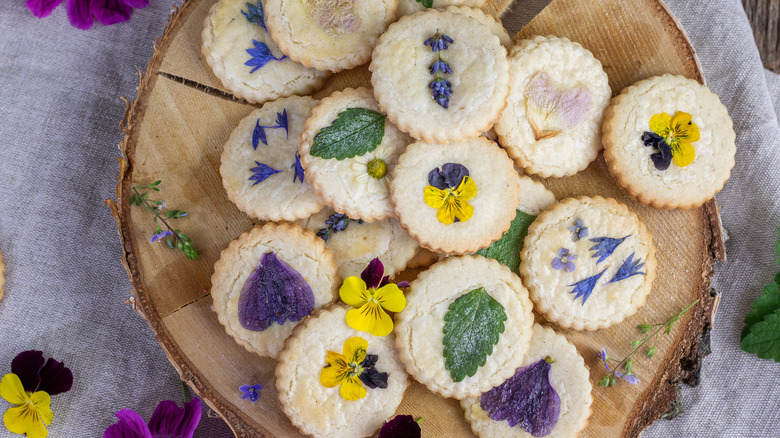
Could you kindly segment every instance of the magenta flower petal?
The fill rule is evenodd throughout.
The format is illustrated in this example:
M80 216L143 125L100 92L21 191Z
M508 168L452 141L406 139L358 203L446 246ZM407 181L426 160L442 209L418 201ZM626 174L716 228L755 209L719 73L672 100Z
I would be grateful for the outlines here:
M149 0L122 0L124 4L125 4L130 7L135 8L139 8L139 9L143 8L147 6L149 2Z
M374 258L361 273L361 278L366 284L367 288L371 289L371 287L375 289L379 287L382 282L384 271L384 267L379 258Z
M40 384L38 390L46 391L49 395L53 395L69 391L73 383L73 373L61 362L49 358L44 366L40 371Z
M195 430L201 418L202 410L201 400L195 397L192 401L184 403L184 408L179 408L175 402L169 400L163 401L158 405L149 422L149 428L153 436L158 437L171 437L192 438Z
M99 21L102 25L110 25L126 21L129 19L132 13L132 8L126 5L123 0L91 0L90 5L90 9L93 17Z
M84 30L91 28L93 24L93 19L90 7L90 0L66 0L66 5L67 13L70 23L75 27Z
M54 9L61 4L62 0L26 0L26 5L31 12L37 17L42 18L46 17L51 14Z
M19 377L25 390L31 392L35 392L39 387L41 380L40 371L44 367L45 361L42 351L32 350L20 352L12 361L11 366L11 372Z
M128 409L124 409L117 412L116 417L120 420L115 424L108 427L103 434L103 438L153 438L149 428L139 414L132 410Z

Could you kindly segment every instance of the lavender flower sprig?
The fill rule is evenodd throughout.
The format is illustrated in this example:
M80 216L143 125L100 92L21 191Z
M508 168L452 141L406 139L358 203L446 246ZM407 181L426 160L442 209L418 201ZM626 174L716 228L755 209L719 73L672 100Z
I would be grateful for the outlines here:
M130 201L131 205L142 206L148 211L154 214L154 222L157 224L155 233L150 237L153 244L156 240L165 241L169 248L178 250L182 252L190 259L197 260L199 255L192 245L191 239L183 232L170 226L166 219L178 219L187 216L187 212L180 210L168 210L166 204L162 201L155 200L149 198L151 191L159 192L159 186L162 180L158 180L148 185L133 186ZM158 219L165 226L164 230L158 223Z
M696 304L700 301L697 299L683 310L662 323L652 324L642 324L637 326L643 334L655 328L653 332L642 340L635 340L632 344L633 349L626 357L619 361L609 357L604 347L599 355L602 360L609 373L600 379L598 386L607 387L614 387L616 383L616 378L622 378L631 384L635 384L640 381L633 372L633 358L638 351L646 344L652 340L652 346L646 353L647 358L652 358L657 350L657 340L661 333L666 334L670 334L673 326L679 319L682 316ZM610 369L608 362L617 362L616 366ZM617 371L622 367L625 373Z
M437 53L437 59L429 68L430 74L436 76L429 86L432 91L434 100L442 107L448 109L449 99L452 94L451 83L443 78L443 74L451 74L452 70L449 64L442 59L442 51L447 50L449 44L454 43L453 39L438 30L433 36L424 42L424 45L430 46L432 50Z

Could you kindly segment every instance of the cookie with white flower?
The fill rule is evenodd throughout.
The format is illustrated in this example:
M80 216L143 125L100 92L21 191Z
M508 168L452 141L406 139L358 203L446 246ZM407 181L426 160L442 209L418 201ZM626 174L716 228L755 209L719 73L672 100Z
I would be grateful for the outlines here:
M394 216L388 188L389 176L399 156L411 139L395 127L381 111L370 90L365 88L340 90L321 100L306 119L300 139L301 163L316 192L336 211L351 218L369 221L380 220Z
M409 383L407 375L395 352L393 335L378 337L350 328L345 322L347 309L341 305L333 305L313 315L298 326L285 344L275 371L277 388L282 409L294 425L304 434L315 437L368 437L377 431L387 419L393 416Z
M332 252L342 278L358 275L373 258L380 258L384 265L386 274L392 277L405 269L408 263L415 255L419 248L417 242L405 231L396 218L389 218L379 221L367 222L360 220L353 220L346 215L337 213L331 207L327 207L316 214L299 222L303 227L313 231L326 242L326 245Z
M268 29L282 51L295 61L308 67L335 72L355 67L368 61L371 57L371 52L379 36L396 17L398 0L265 0Z
M323 209L325 203L314 191L303 170L298 152L298 139L303 129L303 124L310 111L318 102L310 97L291 96L267 103L244 118L233 131L225 145L221 157L220 173L228 197L241 210L250 216L263 220L279 221L284 220L291 221L308 216Z
M570 175L584 169L596 159L601 148L600 128L604 110L608 104L611 94L607 76L598 60L586 48L565 38L536 36L531 39L521 41L511 49L509 57L511 75L510 92L507 105L495 126L501 144L526 172L545 177L560 177Z
M613 199L596 196L565 199L546 210L530 225L521 254L520 273L531 294L536 310L561 327L579 330L596 330L616 324L635 313L644 305L656 275L657 263L652 236L640 218L625 206Z
M406 297L406 308L395 316L396 343L400 358L409 373L430 390L443 396L460 399L478 396L511 377L522 362L531 340L533 323L532 304L528 297L528 292L518 277L497 261L479 256L459 256L446 258L422 273L412 282Z
M493 126L506 104L506 98L509 92L509 67L505 49L489 27L464 14L445 11L429 10L403 17L391 25L378 41L369 68L375 96L390 120L401 130L418 139L430 142L447 143L475 137Z
M333 256L319 237L295 224L283 223L278 224L270 223L262 227L258 226L246 232L233 241L221 252L219 260L215 263L211 283L212 306L227 333L248 350L262 356L276 357L281 350L286 339L301 320L315 310L334 301L340 281Z
M393 203L397 215L403 227L424 247L433 251L451 254L461 254L475 251L489 245L503 235L515 217L519 190L518 176L507 154L494 143L482 137L478 137L445 145L421 142L411 143L398 160L390 184Z
M589 380L589 371L577 349L564 335L557 333L550 328L535 323L530 347L521 364L512 377L479 397L462 400L461 405L474 433L479 437L492 438L527 438L541 436L552 438L576 437L587 425L592 409L592 386Z
M735 132L726 108L712 91L694 80L668 74L642 80L628 87L615 97L605 113L602 138L605 150L604 156L610 171L620 186L630 195L640 202L656 208L669 209L679 208L683 209L694 208L713 198L724 186L735 163Z
M311 93L322 86L329 73L305 67L286 57L272 39L267 30L262 0L221 0L212 6L205 20L202 35L202 54L215 75L230 92L253 103L260 103L280 97L296 94L302 95Z

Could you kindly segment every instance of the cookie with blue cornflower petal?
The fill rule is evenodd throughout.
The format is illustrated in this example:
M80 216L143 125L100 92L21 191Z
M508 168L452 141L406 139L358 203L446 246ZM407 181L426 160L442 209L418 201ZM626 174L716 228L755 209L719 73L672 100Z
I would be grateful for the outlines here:
M334 93L323 99L313 108L305 122L303 132L300 137L300 152L302 165L315 190L334 210L351 218L369 221L380 220L394 216L388 188L389 178L399 156L412 139L396 128L381 111L370 90L366 88L348 89Z
M379 337L352 328L346 324L347 307L340 305L332 305L311 316L298 326L287 340L279 358L275 372L277 389L282 409L290 420L303 434L314 437L350 437L361 438L371 436L392 416L401 402L409 380L395 350L392 334Z
M414 137L428 142L447 143L475 137L491 128L505 106L509 88L509 66L506 56L506 50L491 29L475 19L459 13L428 10L403 17L388 27L377 43L369 68L375 95L382 109L398 128Z
M485 438L529 438L539 436L550 438L564 438L575 437L586 428L592 409L592 386L589 380L589 371L577 349L566 337L550 328L535 324L530 346L521 365L509 379L478 397L462 400L461 405L465 412L465 417L476 435Z
M227 333L248 350L262 356L276 357L281 350L285 340L293 332L293 328L315 310L336 300L340 280L332 253L326 247L323 241L312 232L294 224L284 223L270 223L261 227L257 226L235 239L221 252L219 260L215 263L211 283L212 306Z
M220 173L228 197L240 210L257 219L276 221L284 220L291 221L307 217L321 210L326 204L313 190L307 174L303 170L298 152L298 140L308 113L318 102L310 97L292 96L267 103L244 118L233 131L225 145L221 157Z
M630 195L640 202L656 208L669 209L679 208L683 209L694 208L713 198L724 186L735 163L735 132L726 108L712 91L694 80L668 74L642 80L628 87L615 97L605 113L602 137L605 149L604 156L610 171L620 186Z
M604 110L608 104L611 94L607 76L598 60L586 48L565 38L537 36L531 39L521 41L510 50L509 59L511 75L510 92L507 105L495 126L501 144L520 167L529 173L545 177L560 177L570 175L584 169L596 159L602 146L599 135Z
M616 324L637 312L644 304L652 289L652 284L656 275L657 263L652 236L640 218L625 206L613 199L596 196L564 199L540 214L529 228L521 254L520 273L529 290L537 311L560 326L577 330L596 330Z
M372 49L378 37L396 17L398 0L265 0L268 28L274 41L278 44L282 52L307 67L336 72L363 64L370 59Z
M506 380L522 362L531 342L533 321L532 304L520 278L498 261L480 256L467 255L447 258L420 274L412 283L406 295L406 307L396 315L395 337L399 356L408 373L430 390L443 396L459 399L477 396Z
M221 0L212 6L204 23L202 34L202 54L215 75L230 92L253 103L260 103L280 97L296 94L301 95L309 94L322 86L329 73L306 67L291 60L281 51L268 32L262 0Z

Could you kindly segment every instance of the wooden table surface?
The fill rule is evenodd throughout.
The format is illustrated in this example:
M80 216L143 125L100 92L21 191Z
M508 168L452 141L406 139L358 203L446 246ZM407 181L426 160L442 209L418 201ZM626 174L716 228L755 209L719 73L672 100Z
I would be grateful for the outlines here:
M741 0L744 6L754 34L755 39L765 67L776 72L780 73L780 0Z

